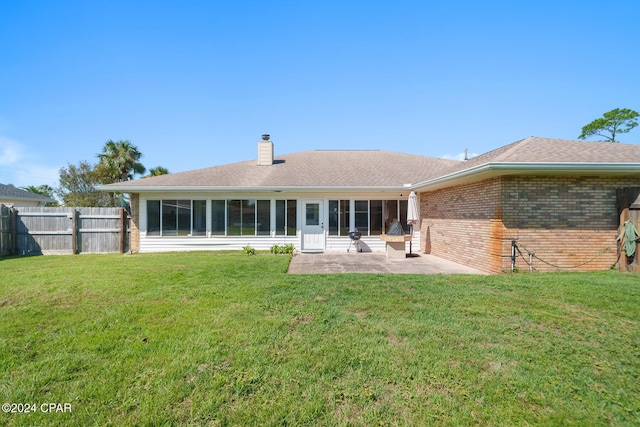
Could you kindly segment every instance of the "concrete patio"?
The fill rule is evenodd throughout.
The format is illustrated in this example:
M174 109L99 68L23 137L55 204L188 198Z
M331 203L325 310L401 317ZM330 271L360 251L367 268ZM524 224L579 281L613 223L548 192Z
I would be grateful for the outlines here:
M418 253L403 259L388 259L385 253L370 252L366 253L332 253L326 252L324 253L297 253L293 256L288 273L293 274L355 273L382 273L405 274L488 274L482 271L446 260L431 255Z

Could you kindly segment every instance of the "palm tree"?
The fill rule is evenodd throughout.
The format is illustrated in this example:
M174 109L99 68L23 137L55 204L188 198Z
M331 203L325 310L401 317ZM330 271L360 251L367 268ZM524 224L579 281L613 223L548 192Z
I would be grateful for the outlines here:
M114 182L129 181L136 174L143 174L146 169L138 160L143 156L137 147L127 140L120 140L116 142L108 139L103 148L103 152L98 155L101 164L105 169L105 179Z
M40 195L48 197L55 200L54 194L55 190L50 186L45 184L37 186L31 185L20 188L23 190L31 193ZM49 202L44 206L50 207L54 207L58 206L58 202Z
M22 190L35 194L37 194L52 198L53 198L53 192L54 190L50 186L45 184L45 185L36 186L32 185L21 187Z
M144 178L158 176L168 174L170 173L168 169L164 167L160 166L156 166L158 167L150 168L148 174L144 176Z
M116 142L108 139L103 148L103 152L98 155L100 161L96 167L96 173L100 176L100 180L105 184L131 180L135 174L143 174L146 169L138 160L143 156L137 147L127 140L120 140ZM111 206L116 206L117 199L122 199L122 197L112 192L109 195ZM121 205L126 202L121 200L117 203Z

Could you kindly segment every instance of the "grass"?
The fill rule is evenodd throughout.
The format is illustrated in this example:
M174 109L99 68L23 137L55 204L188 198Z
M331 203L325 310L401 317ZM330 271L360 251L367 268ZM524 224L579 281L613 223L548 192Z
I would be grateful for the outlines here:
M37 425L83 426L164 425L543 425L639 425L640 413L640 276L615 272L527 274L489 276L439 275L286 275L288 256L197 253L174 254L27 257L0 259L0 403L35 403L36 413L0 413L0 425L18 426ZM42 403L70 403L72 412L41 412Z

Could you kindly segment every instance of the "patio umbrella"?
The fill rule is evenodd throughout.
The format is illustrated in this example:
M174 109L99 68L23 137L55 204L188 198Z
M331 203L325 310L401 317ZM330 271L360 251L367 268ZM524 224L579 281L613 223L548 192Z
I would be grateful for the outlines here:
M412 191L409 196L408 202L407 217L407 223L410 227L410 233L413 237L413 226L419 222L419 210L417 198L416 194ZM412 252L412 241L410 241L410 255Z

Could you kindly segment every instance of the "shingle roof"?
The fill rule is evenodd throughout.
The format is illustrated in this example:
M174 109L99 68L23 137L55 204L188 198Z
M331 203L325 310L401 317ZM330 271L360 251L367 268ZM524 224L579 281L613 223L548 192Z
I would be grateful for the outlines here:
M529 137L465 161L458 161L379 150L315 150L276 156L273 165L260 166L253 160L125 182L104 186L104 190L111 189L140 191L176 187L210 188L215 187L254 188L266 187L277 188L314 187L319 188L352 187L402 187L407 184L425 183L431 180L472 170L486 164L526 164L534 166L538 164L584 164L588 165L628 164L640 167L640 145L595 142Z
M486 163L640 163L640 146L636 145L605 142L594 142L533 137L529 137L473 158L465 162L464 169Z
M0 199L25 200L44 202L54 202L55 200L45 196L33 193L17 188L12 185L0 184Z
M259 166L256 160L247 161L131 181L115 184L118 188L133 187L182 187L186 186L207 187L401 187L405 184L415 183L430 177L436 177L445 173L460 162L456 161L380 150L313 150L275 157L274 165Z

